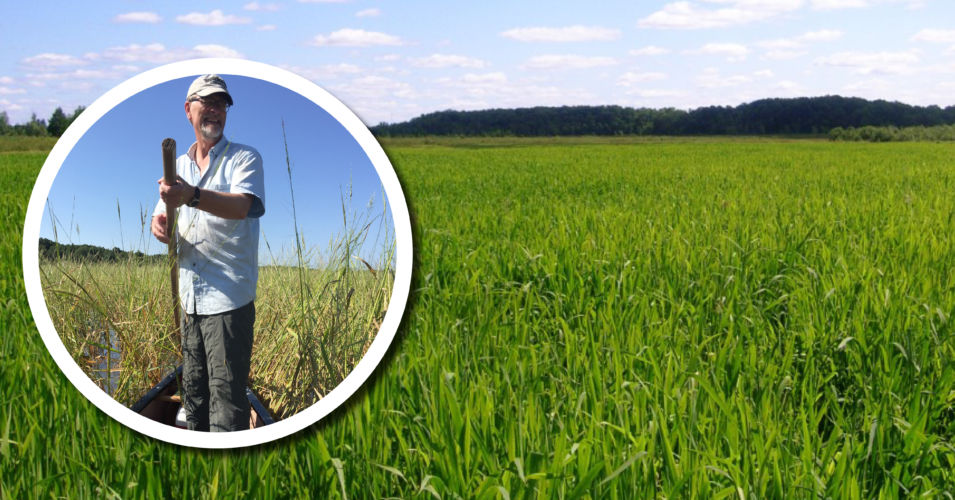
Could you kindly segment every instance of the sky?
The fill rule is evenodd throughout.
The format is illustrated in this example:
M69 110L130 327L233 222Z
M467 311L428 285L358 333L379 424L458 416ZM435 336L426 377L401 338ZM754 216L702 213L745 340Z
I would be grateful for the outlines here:
M706 105L735 105L761 98L829 95L834 94L900 101L914 105L955 105L955 2L936 0L726 0L561 2L540 0L472 2L369 0L287 0L240 2L51 2L7 2L0 17L0 106L14 123L23 123L34 113L46 119L57 105L68 111L89 103L114 86L136 74L172 61L202 57L244 58L277 66L305 76L340 99L367 124L403 121L432 111L524 107L542 105L602 105L690 109Z
M296 221L311 266L325 265L331 257L330 244L339 240L347 227L356 230L373 221L364 245L350 253L378 266L382 263L383 250L394 243L393 219L386 209L386 194L373 164L351 133L325 110L303 96L274 83L250 77L223 74L235 104L227 113L225 136L230 141L251 146L262 155L265 178L265 214L260 220L259 264L294 264ZM184 103L193 76L157 84L122 101L91 126L67 155L51 186L39 235L62 243L87 244L150 253L166 253L166 245L152 237L148 224L159 199L157 182L163 173L161 145L166 136L177 140L177 156L185 153L195 140L195 132L185 116ZM291 172L286 161L286 143Z

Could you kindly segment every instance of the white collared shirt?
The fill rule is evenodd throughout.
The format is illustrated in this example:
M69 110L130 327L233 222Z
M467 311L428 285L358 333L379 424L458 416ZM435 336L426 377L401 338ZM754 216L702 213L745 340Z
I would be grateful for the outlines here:
M202 176L195 160L196 143L192 145L187 153L177 158L176 171L188 184L208 190L230 193L248 193L255 197L246 218L238 220L225 219L201 210L183 205L177 209L177 222L180 298L183 311L189 314L209 315L222 313L242 307L255 299L258 270L257 259L258 253L259 219L265 212L263 163L260 154L252 147L230 142L223 136L210 151L208 167ZM153 215L165 213L165 203L160 199Z

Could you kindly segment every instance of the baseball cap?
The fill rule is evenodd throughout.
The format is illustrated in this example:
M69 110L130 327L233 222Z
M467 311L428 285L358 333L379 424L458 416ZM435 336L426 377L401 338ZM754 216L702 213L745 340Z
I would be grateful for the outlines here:
M188 90L187 95L187 100L194 95L204 97L218 93L224 93L229 105L233 105L233 100L228 91L225 81L219 75L213 74L207 74L199 77L193 81Z

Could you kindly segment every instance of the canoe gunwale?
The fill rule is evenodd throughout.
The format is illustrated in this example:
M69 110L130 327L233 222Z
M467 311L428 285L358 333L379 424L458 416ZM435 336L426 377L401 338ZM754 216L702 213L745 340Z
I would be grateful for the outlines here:
M161 395L166 392L176 392L169 386L178 387L178 380L181 376L183 368L180 364L176 369L171 372L162 379L131 407L131 410L139 414L143 414L144 410ZM258 423L253 428L273 424L275 421L269 412L250 388L246 385L245 393L250 405L252 421Z

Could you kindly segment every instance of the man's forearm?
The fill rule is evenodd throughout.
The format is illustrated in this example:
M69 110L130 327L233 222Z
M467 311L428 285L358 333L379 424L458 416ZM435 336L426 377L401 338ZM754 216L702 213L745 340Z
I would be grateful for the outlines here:
M245 219L252 205L253 195L242 193L227 193L202 189L200 192L199 202L196 208L226 219Z

